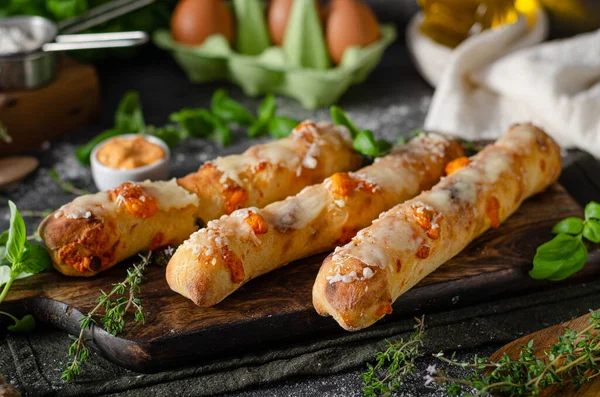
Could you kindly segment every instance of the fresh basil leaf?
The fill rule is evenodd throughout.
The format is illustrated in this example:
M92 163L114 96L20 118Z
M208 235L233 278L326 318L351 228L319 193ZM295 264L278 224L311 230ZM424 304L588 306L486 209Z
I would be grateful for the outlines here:
M145 127L145 124L140 101L139 94L134 91L128 91L121 100L115 114L115 127L105 131L95 137L84 145L77 148L75 152L76 157L81 164L89 166L91 153L98 144L110 138L120 135L132 133L142 133Z
M214 115L218 116L222 121L236 123L242 126L250 126L256 121L255 117L243 106L240 103L229 97L227 91L220 89L213 94L211 105L211 109Z
M45 248L39 245L26 242L22 258L19 265L19 274L24 273L35 274L47 269L51 264L51 260L49 255Z
M583 231L584 223L582 219L575 217L569 217L562 220L555 225L552 229L552 234L557 234L561 233L575 235L579 234Z
M10 266L10 262L6 259L6 245L8 240L9 232L10 231L5 231L0 234L0 266ZM2 285L3 284L0 279L0 285Z
M571 276L581 270L584 266L587 261L588 251L584 243L580 241L575 252L572 257L570 266L564 266L559 270L547 278L552 281L558 281L563 280Z
M298 120L283 116L278 116L271 119L268 125L268 130L270 135L278 139L286 137L290 135L290 134L299 123Z
M21 319L17 319L13 317L15 324L7 327L9 331L21 333L27 333L33 331L36 325L35 320L33 316L28 314Z
M368 130L364 130L359 132L354 139L353 144L354 149L358 152L365 155L376 156L379 152L379 148L372 132Z
M583 237L590 241L594 243L600 243L600 221L595 220L591 219L586 221L585 220L585 224L583 228Z
M255 138L263 135L267 133L268 131L269 124L270 120L257 120L256 122L251 125L248 129L248 137L253 138Z
M151 125L145 127L142 133L148 135L153 136L162 140L166 143L169 148L173 148L183 139L186 134L183 129L172 125L168 125L164 127L156 127Z
M387 153L392 146L392 144L384 140L376 140L372 131L368 130L363 130L356 136L353 142L353 146L356 151L364 155L367 155L375 157L381 156Z
M9 233L8 229L7 231L2 232L0 235L0 246L4 246L7 244Z
M377 143L380 153L379 155L383 155L387 154L392 147L393 146L392 143L389 142L385 140L377 140Z
M397 143L399 145L405 145L409 142L408 138L404 137L405 136L400 136L399 138L398 136Z
M600 220L600 203L599 203L595 201L591 201L586 205L585 210L585 219L587 220L591 219Z
M272 94L268 94L261 103L258 109L257 115L259 120L262 121L267 122L274 117L275 113L277 109L276 97Z
M529 273L530 277L537 279L549 279L553 280L567 277L577 271L584 265L587 258L587 249L579 237L575 237L567 234L558 234L555 238L544 244L538 247L533 261L534 267Z
M6 259L6 246L0 246L0 266L10 266L10 262ZM0 285L2 285L2 284L0 281Z
M213 129L211 133L206 137L224 147L230 145L232 141L232 136L231 131L227 124L223 120L218 117L213 115L211 121L213 125Z
M201 138L209 136L213 131L215 127L213 122L214 117L207 109L195 109L185 108L170 115L170 120L179 124L187 137L196 137Z
M75 151L76 157L81 164L85 165L89 165L91 161L90 158L92 152L97 145L102 142L106 140L115 136L122 135L129 132L116 129L112 129L103 132L95 137L83 146L79 146Z
M10 214L10 221L9 234L6 246L6 259L12 263L13 265L21 261L23 254L25 242L27 241L25 224L13 201L9 201Z
M145 123L138 91L127 91L119 104L115 116L115 128L123 133L139 133L145 127Z
M341 125L347 127L353 139L355 139L359 134L359 129L354 123L340 107L336 106L332 106L330 109L330 113L333 120L336 125Z
M248 132L248 136L252 138L258 137L263 135L267 133L269 129L269 124L275 115L277 107L276 100L274 95L270 94L263 100L258 109L257 113L258 119L249 127Z

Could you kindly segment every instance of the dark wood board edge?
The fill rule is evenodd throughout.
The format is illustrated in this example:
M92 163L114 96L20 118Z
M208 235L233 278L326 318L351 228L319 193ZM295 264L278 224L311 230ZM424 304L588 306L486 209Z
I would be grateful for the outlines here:
M206 362L214 358L241 354L269 349L274 346L283 347L301 342L314 341L321 337L335 338L346 333L333 319L321 317L313 310L301 310L292 313L254 320L228 327L209 328L195 334L178 336L149 343L132 341L108 334L102 327L94 326L85 332L85 338L90 340L93 349L115 364L137 372L152 373L196 363ZM446 282L417 287L409 291L393 304L394 312L379 323L389 323L415 315L425 314L487 302L501 296L521 296L533 291L537 292L571 285L600 276L600 250L593 250L584 269L572 277L561 282L541 281L531 279L523 268L511 268ZM38 320L74 334L79 331L79 320L84 314L63 303L46 298L34 297L24 301L12 302L12 310L30 313ZM255 341L250 347L240 335L252 335ZM62 317L55 315L64 311L67 315Z

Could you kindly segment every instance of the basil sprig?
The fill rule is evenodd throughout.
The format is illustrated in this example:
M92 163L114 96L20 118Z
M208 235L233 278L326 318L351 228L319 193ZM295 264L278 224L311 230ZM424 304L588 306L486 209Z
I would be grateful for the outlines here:
M220 88L212 96L210 109L200 108L185 108L171 114L169 120L173 123L160 127L145 124L141 101L138 93L134 91L127 92L122 99L115 113L115 124L113 128L103 132L84 145L77 148L75 152L77 159L84 165L90 165L90 156L94 148L100 143L108 139L119 135L140 133L154 136L163 140L169 147L173 147L183 140L189 138L201 138L211 140L222 146L229 146L233 140L231 129L229 124L233 123L248 128L248 136L252 138L269 133L276 138L286 137L298 125L298 121L287 117L276 116L277 106L275 96L267 95L258 108L256 117L240 103L229 96L226 90Z
M30 274L35 274L47 269L50 265L51 261L49 256L45 249L41 246L30 243L27 239L26 227L24 221L13 202L9 200L10 215L11 213L9 230L0 234L0 266L8 266L10 269L10 275L8 280L4 284L0 297L0 303L4 300L13 282L23 273ZM16 323L8 327L9 330L16 332L30 332L35 326L35 321L31 315L27 315L20 319L8 313L0 311L0 314L10 317Z
M569 217L560 221L553 228L551 232L557 236L543 245L539 246L533 261L534 267L528 274L535 279L546 279L555 281L562 280L574 274L583 268L587 260L588 252L584 239L594 243L600 243L600 204L593 201L585 206L585 219L574 217Z
M349 131L353 140L353 148L358 152L364 155L375 157L379 157L388 154L392 146L391 143L383 139L377 140L371 130L360 130L356 125L340 107L336 106L332 106L330 109L331 116L335 124L338 125L345 126Z

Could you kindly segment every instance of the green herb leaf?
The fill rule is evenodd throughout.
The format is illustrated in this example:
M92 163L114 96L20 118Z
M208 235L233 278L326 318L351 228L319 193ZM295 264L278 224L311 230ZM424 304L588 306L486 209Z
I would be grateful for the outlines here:
M575 217L569 217L562 220L555 225L552 230L552 234L557 234L561 233L575 235L579 234L583 231L584 223L582 219Z
M145 126L139 95L136 91L128 91L121 100L115 114L115 127L105 131L94 138L84 145L77 148L75 152L77 160L84 165L90 165L90 157L93 150L98 144L108 139L119 135L142 132Z
M9 232L6 251L6 259L12 263L13 265L21 261L23 255L24 247L27 237L25 224L15 205L12 201L9 201L10 215L11 213Z
M15 324L7 327L9 331L21 333L28 333L34 330L36 324L33 315L27 314L22 319L12 318L15 320Z
M404 137L405 136L400 136L399 138L398 136L397 143L399 145L405 145L409 142L408 138Z
M223 121L236 123L243 126L251 126L256 120L252 114L243 106L240 103L229 97L227 91L223 89L218 89L213 95L211 103L211 109L214 115L218 116Z
M3 232L0 235L0 246L6 246L7 242L8 242L9 232L8 230Z
M298 120L283 116L276 116L270 120L268 126L268 130L271 136L280 139L289 136L293 129L299 124Z
M275 113L277 109L276 97L272 94L268 94L264 99L259 106L257 114L259 120L267 121L274 117Z
M590 241L594 243L600 243L600 221L595 220L591 219L590 220L586 220L583 229L583 237Z
M115 116L115 128L124 134L131 133L138 133L142 131L145 126L145 123L138 91L127 91L118 106Z
M530 277L537 279L548 279L556 281L566 278L580 270L584 265L587 259L587 250L580 237L576 237L565 234L558 234L554 239L538 247L536 254L533 261L534 267L529 273Z
M46 0L46 6L47 10L51 13L56 20L62 20L72 18L88 10L87 0Z
M359 129L354 123L340 107L336 106L332 106L330 109L331 116L335 124L345 126L349 130L352 137L354 140L359 134Z
M387 153L392 146L391 143L384 140L376 140L372 131L368 130L363 130L356 136L353 142L353 148L358 152L362 154L371 156L376 157L381 156Z
M26 242L24 251L22 259L19 266L21 271L18 273L25 273L36 274L49 268L51 264L51 259L48 253L45 248L39 245Z
M252 138L256 138L265 134L268 132L269 120L266 121L262 120L257 120L256 122L251 125L248 129L248 137Z
M206 137L212 133L214 128L213 121L214 116L206 109L195 109L185 108L170 115L170 120L179 124L187 137Z
M9 233L8 231L4 231L0 236L0 266L10 266L10 262L6 259L6 246L8 239ZM4 284L0 278L0 286Z
M275 114L277 107L276 101L274 95L270 94L262 101L259 107L257 112L258 118L248 129L248 136L254 138L263 135L268 132L270 122L273 118Z
M585 210L585 219L587 220L591 219L600 220L600 203L593 201L591 201L586 205Z
M98 135L84 145L80 146L76 148L75 153L76 157L81 164L85 165L89 165L91 161L90 158L92 152L97 145L102 142L110 138L127 133L123 131L116 129L110 129Z
M175 147L186 135L185 131L181 128L173 125L169 125L162 127L157 127L150 125L146 126L142 132L143 134L153 136L162 140L166 143L169 148Z
M227 124L219 117L213 115L211 121L213 125L213 129L211 133L207 137L222 146L225 147L230 145L232 141L232 136L231 131Z

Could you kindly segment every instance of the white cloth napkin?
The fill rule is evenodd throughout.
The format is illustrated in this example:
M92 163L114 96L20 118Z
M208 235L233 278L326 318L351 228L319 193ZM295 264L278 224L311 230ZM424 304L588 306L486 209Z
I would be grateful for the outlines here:
M543 12L538 15L538 22L533 29L529 30L524 18L513 24L472 36L451 52L418 32L419 16L414 19L408 29L407 39L420 70L431 83L437 86L425 123L425 128L461 137L469 140L499 138L513 123L531 121L543 128L564 148L577 147L600 158L600 30L566 39L536 44L544 39L547 31L547 20ZM446 62L441 62L441 53L446 50ZM416 47L424 41L429 43L425 46Z

